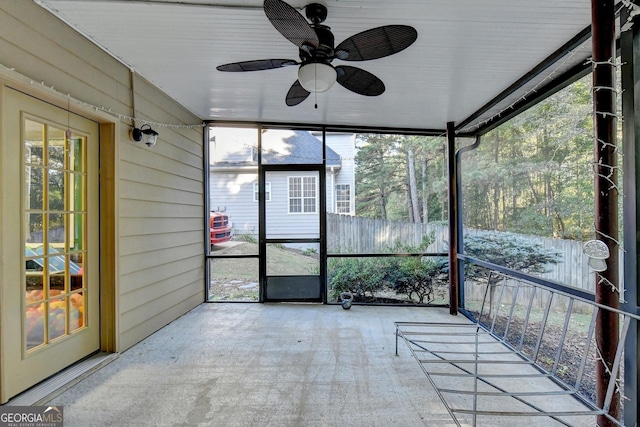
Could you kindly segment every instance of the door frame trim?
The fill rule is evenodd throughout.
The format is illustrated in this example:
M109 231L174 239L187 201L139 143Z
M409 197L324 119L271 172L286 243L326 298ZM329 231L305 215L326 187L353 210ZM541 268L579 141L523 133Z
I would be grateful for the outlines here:
M115 352L119 350L118 335L118 266L117 249L119 224L117 215L118 209L118 161L119 157L118 138L124 131L124 125L112 115L102 111L88 108L87 104L45 86L34 85L32 80L12 70L0 67L0 121L2 120L5 94L6 88L10 88L41 101L99 123L99 133L98 137L99 149L99 216L100 231L98 248L100 252L100 304L100 350L104 352ZM3 381L0 381L0 402L6 402L11 396L7 396ZM7 368L0 356L0 379ZM4 135L0 132L0 144L3 143ZM0 339L0 354L3 354L2 343ZM0 316L0 330L2 327L2 320ZM0 220L3 214L0 210ZM0 290L3 285L0 281Z
M326 279L327 275L326 252L327 247L326 236L326 166L324 162L317 164L260 165L258 177L260 197L259 202L259 269L260 302L275 302L276 300L268 299L266 294L267 280L267 243L319 243L319 262L320 298L311 300L303 298L298 300L286 300L290 302L311 302L327 303L327 288ZM319 213L318 219L319 223L319 239L314 239L305 238L299 239L266 239L266 203L264 199L266 172L293 172L291 171L318 172L318 195L319 201L318 205ZM323 136L323 153L325 144Z

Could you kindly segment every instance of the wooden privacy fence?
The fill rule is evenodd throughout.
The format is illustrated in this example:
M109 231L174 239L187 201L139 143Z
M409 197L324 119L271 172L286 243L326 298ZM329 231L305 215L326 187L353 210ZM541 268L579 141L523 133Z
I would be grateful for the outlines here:
M366 218L335 214L327 214L327 240L329 253L343 253L366 254L385 253L398 242L407 245L416 247L423 243L423 236L432 236L435 240L426 250L431 253L440 253L448 251L448 225L436 224L419 224ZM595 274L588 268L587 259L583 254L583 242L539 237L535 236L523 236L532 242L541 244L544 248L554 248L562 254L562 259L560 263L553 265L548 265L549 272L537 275L543 278L590 292L595 292ZM623 254L621 249L620 258L620 278L623 279ZM479 230L465 229L465 234L471 234L480 232ZM474 293L473 287L467 287L469 293ZM481 299L483 295L476 295Z
M446 252L447 248L446 240L447 227L439 225L401 222L333 214L327 214L327 243L329 253L352 253L356 254L379 253L386 253L397 243L417 247L422 244L424 236L428 236L431 232L435 233L435 242L429 246L429 252Z

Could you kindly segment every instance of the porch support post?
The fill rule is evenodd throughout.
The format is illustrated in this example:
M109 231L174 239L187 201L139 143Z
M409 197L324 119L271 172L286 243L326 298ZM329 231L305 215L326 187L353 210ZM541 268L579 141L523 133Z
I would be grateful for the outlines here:
M630 21L630 10L623 7L620 17L621 26L633 23L630 28L621 33L621 53L622 109L624 120L622 125L623 149L624 191L625 195L623 203L624 223L624 255L625 311L637 312L640 305L640 295L639 288L640 278L638 266L640 251L640 229L638 225L640 221L640 142L640 23L636 17L635 22ZM640 357L640 332L637 322L632 322L626 338L624 368L624 395L628 400L624 407L624 420L637 420L639 416L640 397L638 392Z
M610 257L606 260L607 270L596 274L596 302L612 307L618 307L619 302L618 221L617 152L616 140L615 51L615 19L614 0L592 0L593 93L595 148L595 220L596 238L604 242L609 249ZM597 365L596 376L596 399L598 406L604 407L608 384L616 379L611 373L618 343L619 325L618 315L601 309L596 322L595 340L601 359ZM609 408L610 417L621 419L620 393L614 393ZM604 415L599 415L597 422L598 426L603 427L616 425Z
M449 241L449 298L450 314L457 315L458 311L459 279L458 246L458 237L461 231L459 228L458 195L456 154L455 147L455 127L453 122L447 122L447 149L448 171L448 219Z

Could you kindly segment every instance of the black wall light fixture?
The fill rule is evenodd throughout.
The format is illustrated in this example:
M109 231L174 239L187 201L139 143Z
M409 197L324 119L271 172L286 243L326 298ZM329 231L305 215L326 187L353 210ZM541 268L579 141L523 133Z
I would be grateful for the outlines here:
M149 124L145 124L138 128L133 128L131 132L131 136L134 141L138 142L142 142L149 147L153 146L157 143L158 132L152 129Z

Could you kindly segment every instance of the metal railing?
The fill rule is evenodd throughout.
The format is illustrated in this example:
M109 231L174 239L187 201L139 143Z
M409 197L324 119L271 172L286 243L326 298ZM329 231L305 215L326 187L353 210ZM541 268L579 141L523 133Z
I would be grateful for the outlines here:
M624 422L609 415L611 405L624 400L622 378L624 343L631 324L640 319L637 315L602 305L575 293L491 270L488 282L477 285L485 287L484 297L478 301L465 301L467 311L476 322L469 324L458 318L455 323L409 322L396 322L396 355L399 338L404 340L454 421L458 425L499 425L498 419L506 425L522 424L523 419L544 417L553 424L571 426L595 425L597 416L608 418L614 425L625 426ZM606 365L595 341L596 322L603 310L618 317L620 328L613 366ZM602 405L596 404L595 389L598 363L616 380L610 381ZM522 305L523 293L528 303ZM551 309L562 305L563 310Z

